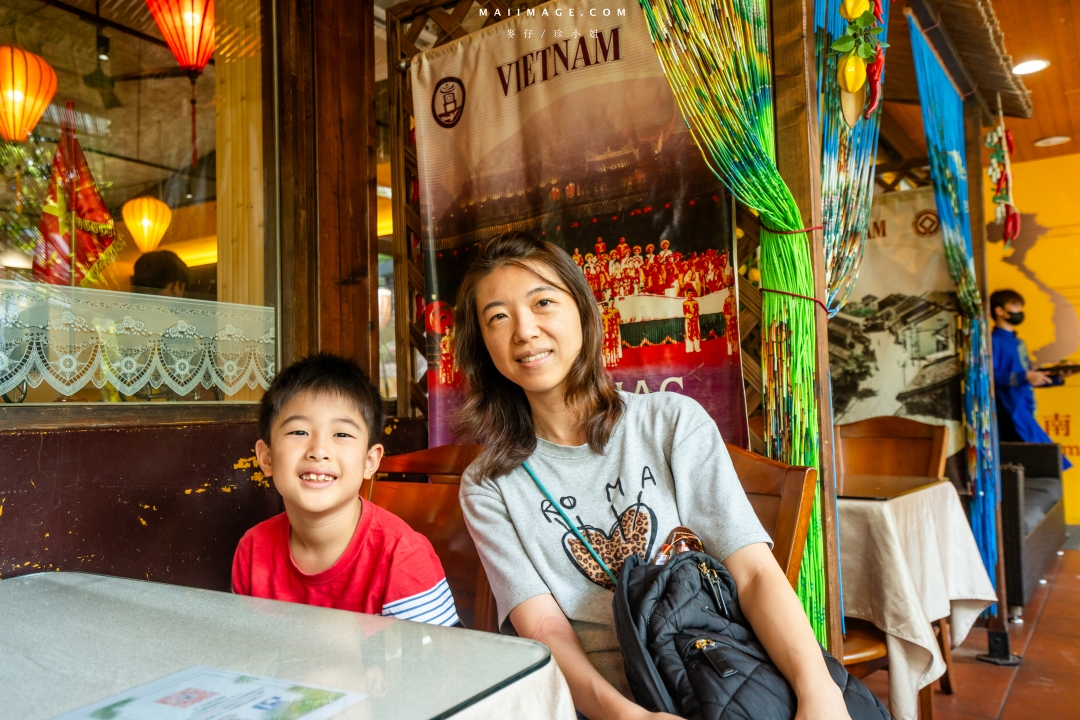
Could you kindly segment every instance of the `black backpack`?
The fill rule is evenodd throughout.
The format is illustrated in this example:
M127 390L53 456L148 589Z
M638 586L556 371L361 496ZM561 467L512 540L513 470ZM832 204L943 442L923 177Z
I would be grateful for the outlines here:
M625 673L637 703L648 709L700 720L792 720L797 706L794 691L769 658L741 612L733 579L723 565L705 553L686 552L672 556L665 565L650 565L637 555L627 558L619 578L613 602L617 635L624 660ZM822 649L830 674L843 693L852 720L891 720L884 705L857 679L850 675L836 659Z

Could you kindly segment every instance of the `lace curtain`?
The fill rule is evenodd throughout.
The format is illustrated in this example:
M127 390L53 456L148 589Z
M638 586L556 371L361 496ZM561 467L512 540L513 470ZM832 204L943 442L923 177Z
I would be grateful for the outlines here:
M0 395L25 384L35 388L45 381L63 396L71 396L91 383L97 389L109 384L125 396L164 385L182 397L200 386L233 395L245 387L266 389L275 371L275 314L273 308L0 280Z

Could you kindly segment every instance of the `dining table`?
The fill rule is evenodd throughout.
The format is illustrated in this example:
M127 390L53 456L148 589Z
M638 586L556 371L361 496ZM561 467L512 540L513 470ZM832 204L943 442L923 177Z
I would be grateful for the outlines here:
M983 562L956 489L950 481L924 477L858 476L845 478L838 504L841 569L844 615L868 621L885 633L888 656L890 714L901 720L915 720L918 716L918 692L945 674L946 666L933 623L947 617L951 646L960 645L981 613L998 599Z
M425 720L453 717L458 720L498 717L573 720L576 716L566 683L546 646L526 639L174 585L74 572L50 572L0 579L0 684L3 688L0 717L33 720L59 717L162 718L270 717ZM283 692L229 713L214 714L214 708L224 708L221 697L204 712L180 715L169 713L215 694L190 687L157 700L150 714L138 714L131 698L141 697L174 674L184 686L188 677L218 682L227 677L250 685L248 697L257 697L257 685L304 690L315 705L341 698L311 715L272 713Z

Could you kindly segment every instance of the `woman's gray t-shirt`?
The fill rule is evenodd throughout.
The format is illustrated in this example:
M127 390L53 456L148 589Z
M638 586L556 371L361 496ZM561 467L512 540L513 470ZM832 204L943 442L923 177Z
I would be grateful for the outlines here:
M694 399L671 392L638 395L621 392L626 409L602 456L586 446L562 447L540 439L528 462L540 480L617 576L627 556L637 553L650 560L675 526L684 525L700 536L708 553L721 560L749 544L771 542L744 493L715 422ZM611 582L521 466L497 479L479 477L474 463L462 477L460 497L466 523L475 542L496 599L500 626L515 607L533 596L551 593L573 626L591 660L608 680L625 691L614 628Z

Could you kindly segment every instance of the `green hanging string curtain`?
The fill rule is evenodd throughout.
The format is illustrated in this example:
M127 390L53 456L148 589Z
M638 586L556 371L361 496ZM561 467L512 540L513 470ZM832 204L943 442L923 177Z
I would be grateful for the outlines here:
M770 457L795 465L819 467L818 405L815 390L815 302L809 238L795 200L780 175L776 163L767 1L759 0L640 0L654 45L683 116L708 165L742 203L755 210L761 218L762 364L766 414L765 440ZM797 591L819 640L826 643L825 584L819 491L816 499Z
M841 106L841 89L837 79L837 64L842 54L829 50L834 42L845 36L850 22L839 13L843 0L822 0L815 3L815 39L818 64L819 124L821 132L823 231L828 314L831 318L845 305L855 285L862 259L869 221L881 114L880 102L866 118L861 115L853 128L845 121ZM881 2L880 41L886 40L891 1Z
M992 582L996 582L997 545L996 518L999 494L997 435L992 379L992 364L987 321L975 275L969 213L963 102L929 45L913 17L909 15L910 33L936 203L950 274L956 286L961 310L961 353L964 374L963 383L964 417L969 475L973 482L970 518L974 535L983 561Z

